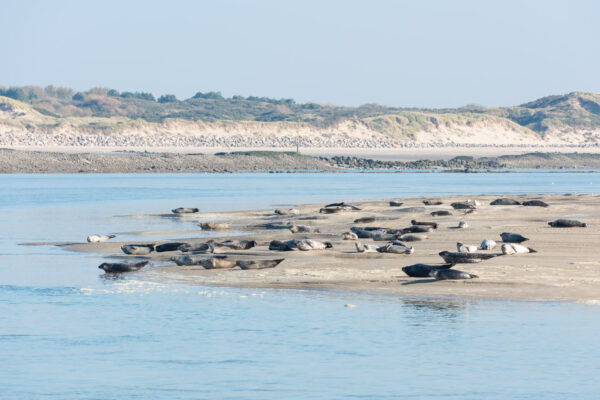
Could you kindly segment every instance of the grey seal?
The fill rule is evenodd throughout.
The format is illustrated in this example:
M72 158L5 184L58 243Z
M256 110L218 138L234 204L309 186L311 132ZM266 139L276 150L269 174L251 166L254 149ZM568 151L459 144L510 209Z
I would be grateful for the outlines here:
M137 271L148 264L149 264L149 261L142 261L135 263L102 263L98 268L103 270L107 273L117 273L132 272Z
M183 252L214 252L214 247L209 243L194 243L190 244L186 244L179 246L179 250Z
M131 255L145 255L150 254L153 250L154 252L154 245L152 244L126 244L128 245L123 245L121 248L124 253Z
M438 227L438 223L436 222L418 221L413 219L411 222L412 225L417 225L430 226L434 229L437 229Z
M357 252L361 253L368 252L379 252L377 251L379 247L380 246L377 246L369 244L364 244L360 242L356 242L355 245Z
M484 250L491 250L496 247L497 243L494 240L486 239L484 240L483 240L480 246L481 249Z
M117 237L114 235L104 235L94 234L87 237L87 242L92 243L105 242L111 239Z
M461 271L452 269L435 269L430 272L430 276L438 280L457 280L478 278L478 276L476 275Z
M548 207L550 206L546 203L540 200L530 200L522 203L523 206L529 206L544 207Z
M390 201L389 204L389 206L394 207L399 207L403 205L404 204L403 202L395 201Z
M205 222L203 223L199 223L198 226L203 230L224 230L229 229L229 228L232 223L232 222L217 223L209 222Z
M311 250L320 250L333 247L331 243L327 242L322 243L311 239L295 239L293 240L289 240L284 242L276 240L271 241L269 245L269 250L289 251L294 250L308 251Z
M200 264L204 259L205 261L205 257L186 254L185 255L175 256L171 257L170 260L174 262L179 266L187 266L200 265Z
M200 209L196 208L188 208L181 207L171 210L173 214L183 214L198 213Z
M476 207L475 203L471 202L454 202L452 203L451 204L452 208L456 210L463 209L476 209Z
M418 263L420 264L415 264L403 267L402 270L405 274L411 277L422 277L420 278L430 277L431 271L439 269L447 269L452 268L454 264L424 264Z
M435 229L431 226L427 225L412 225L412 226L401 229L401 233L421 233L430 232L434 230Z
M507 244L502 244L501 248L502 254L507 255L513 254L517 254L536 253L537 251L529 247L526 247L522 245L514 243L509 243Z
M286 259L275 259L273 260L262 260L242 261L238 260L235 264L243 270L258 269L274 268L283 261Z
M466 245L460 242L457 242L457 248L458 252L473 253L475 253L478 249L478 247L474 245Z
M342 235L342 239L345 240L356 240L358 239L358 235L356 233L352 232L344 232Z
M442 205L443 203L442 201L438 200L423 200L423 204L427 206Z
M320 230L317 228L308 226L300 225L293 225L288 229L293 233L320 233Z
M227 259L227 256L216 256L211 258L202 260L200 263L205 269L221 269L232 268L236 266L236 261L231 260Z
M409 255L414 253L414 247L409 247L403 244L404 243L395 242L394 243L390 243L384 246L379 247L375 250L378 252L383 253L402 254Z
M254 240L228 240L220 242L209 241L208 243L212 245L214 248L218 248L223 247L235 250L247 250L252 248L256 246L257 242Z
M438 254L444 259L446 263L454 264L465 263L476 263L496 257L496 254L467 253L465 252L455 252L443 251Z
M424 240L428 238L428 236L424 235L408 233L406 234L404 234L399 237L400 240L409 242L416 241L420 241Z
M585 227L588 225L587 224L576 220L564 219L558 219L547 224L551 226L552 227L564 228L577 227Z
M371 223L375 221L375 217L362 217L364 218L359 218L355 220L354 219L354 223Z
M499 198L495 200L491 202L490 201L490 205L494 205L492 206L499 205L520 205L521 203L513 199L507 198Z
M290 209L285 210L281 209L275 209L274 212L275 214L284 216L291 215L298 215L300 211L297 209L292 208Z
M453 214L450 211L446 210L437 210L439 211L434 211L429 214L432 216L449 216Z
M164 243L156 246L155 249L156 252L167 252L180 250L180 247L189 243L179 242L167 242L169 243Z
M347 204L344 202L340 202L338 203L333 203L325 205L324 208L340 208L344 210L355 210L357 211L361 209L353 205Z
M521 243L530 239L519 234L513 233L504 232L500 234L500 238L501 237L503 242L508 243Z

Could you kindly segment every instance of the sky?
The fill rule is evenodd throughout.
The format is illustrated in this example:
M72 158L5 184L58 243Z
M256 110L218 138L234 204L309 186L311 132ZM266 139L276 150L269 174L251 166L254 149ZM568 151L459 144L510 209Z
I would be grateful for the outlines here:
M221 91L223 95L262 96L353 106L370 103L402 107L458 107L469 104L489 106L517 105L543 96L578 91L600 92L600 1L513 0L397 1L310 0L290 1L169 1L139 0L67 1L0 0L0 86L54 85L86 90L92 87L108 87L123 91L147 91L155 95L174 94L181 99L189 98L199 91Z

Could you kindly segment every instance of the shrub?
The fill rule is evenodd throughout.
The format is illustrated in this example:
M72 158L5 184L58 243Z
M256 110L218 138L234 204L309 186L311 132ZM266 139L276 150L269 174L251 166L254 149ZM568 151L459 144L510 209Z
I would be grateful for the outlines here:
M163 95L159 97L157 101L160 103L166 103L177 102L178 100L175 95L169 94L165 95Z
M72 96L72 100L77 101L82 101L84 100L84 96L81 92L77 92L76 94Z

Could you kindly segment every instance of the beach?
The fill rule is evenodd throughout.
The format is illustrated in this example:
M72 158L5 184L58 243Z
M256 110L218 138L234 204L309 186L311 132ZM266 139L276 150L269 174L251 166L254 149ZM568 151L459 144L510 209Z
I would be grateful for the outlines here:
M274 214L273 210L190 214L179 216L169 213L158 215L137 215L131 217L153 219L184 219L188 221L232 221L231 230L237 233L235 237L222 230L214 240L239 239L257 240L258 246L248 250L221 250L215 255L224 255L233 260L286 259L273 269L251 270L229 269L207 270L199 266L177 266L169 260L176 252L152 253L148 258L153 266L139 272L139 278L156 281L225 287L297 289L310 289L406 296L503 300L600 302L600 280L598 269L600 265L595 248L598 236L600 196L594 194L510 195L516 201L541 200L549 204L548 208L517 206L493 206L488 203L501 196L451 196L440 198L442 205L424 206L422 198L393 199L403 203L401 207L390 207L389 199L354 203L361 211L346 211L334 214L320 214L318 204L297 206L299 215L281 216ZM498 248L480 253L500 254L501 232L518 233L530 239L522 244L535 249L536 253L497 256L477 264L458 264L453 268L478 275L478 279L455 281L435 281L430 278L412 278L403 273L402 267L418 263L442 263L439 252L444 250L455 251L457 242L478 246L484 239L496 240ZM407 243L416 249L412 255L376 253L357 253L355 242L383 245L388 242L377 242L370 239L342 240L342 233L354 226L374 226L390 228L410 227L412 219L438 222L439 228L426 234L429 239ZM97 262L136 257L124 255L119 248L126 243L117 240L113 242L95 243L58 244L71 251L93 253L99 257ZM286 240L309 238L333 244L331 249L307 251L268 251L270 240ZM179 241L191 243L204 242L188 230L179 232L170 230L137 232L148 239L142 243L162 244L161 236L180 237ZM319 229L321 233L291 233L288 229L264 230L264 223L308 226ZM558 218L577 219L587 223L586 228L552 228L547 223ZM481 202L475 213L464 215L462 210L452 210L450 203L469 199ZM436 210L451 210L452 216L432 217L429 213ZM374 216L375 221L367 224L354 224L355 219ZM460 221L467 221L468 228L456 229Z

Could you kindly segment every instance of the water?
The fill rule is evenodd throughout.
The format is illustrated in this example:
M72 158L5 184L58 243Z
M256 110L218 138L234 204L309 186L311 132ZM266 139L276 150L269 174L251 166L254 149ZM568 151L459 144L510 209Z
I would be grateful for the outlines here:
M598 398L600 367L597 333L600 329L600 306L584 304L468 301L405 298L311 291L289 291L210 288L146 282L141 272L116 280L105 279L96 266L103 261L95 255L70 253L53 246L18 246L20 242L51 241L80 241L92 232L130 232L151 229L193 229L185 223L170 219L129 218L122 215L160 213L178 206L197 206L204 210L253 209L312 202L457 193L493 193L568 192L595 193L600 182L598 173L524 173L506 174L287 174L159 175L13 175L0 178L0 399L250 399L425 398L448 399L529 399ZM120 237L141 238L132 233Z

